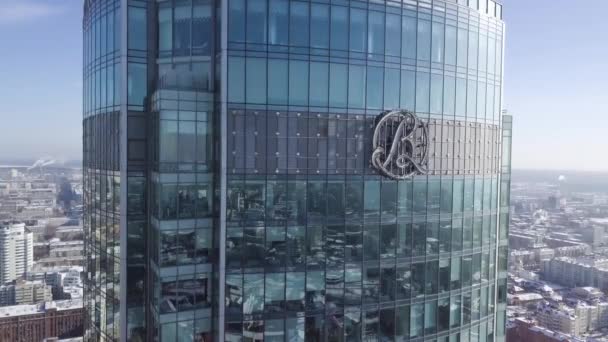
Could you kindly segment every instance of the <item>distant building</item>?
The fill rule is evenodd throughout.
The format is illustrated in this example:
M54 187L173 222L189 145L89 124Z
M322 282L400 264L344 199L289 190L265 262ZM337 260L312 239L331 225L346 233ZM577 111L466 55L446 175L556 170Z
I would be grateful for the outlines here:
M561 285L570 287L591 286L597 287L605 290L608 286L608 259L578 258L559 257L542 263L542 271L544 279L557 283Z
M575 336L580 334L582 325L577 319L574 309L568 307L562 304L551 303L547 302L541 302L538 306L536 314L536 317L540 325L554 331L557 331Z
M21 223L5 223L0 225L0 285L12 281L21 276L33 266L33 234L25 228L25 224Z
M36 305L20 305L4 307L0 308L0 341L42 341L48 338L58 337L59 338L68 338L82 336L84 312L83 304L81 300L76 301L68 300L62 301L48 302Z
M42 282L37 281L33 282L29 281L22 281L15 284L0 286L0 306L27 304L34 304L40 302L52 300L52 287Z
M522 318L516 318L508 323L507 330L507 341L512 342L584 342L585 339L557 331L551 330L545 327L538 326L535 321Z

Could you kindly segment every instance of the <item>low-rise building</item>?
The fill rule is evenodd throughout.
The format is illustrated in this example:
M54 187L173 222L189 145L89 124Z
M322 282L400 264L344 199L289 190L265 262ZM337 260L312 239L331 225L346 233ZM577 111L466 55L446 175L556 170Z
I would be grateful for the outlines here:
M42 341L48 338L66 338L82 336L83 330L84 309L82 300L66 300L62 301L52 301L34 305L22 305L3 307L0 308L0 341Z
M40 281L19 281L18 283L0 286L0 306L27 304L33 304L44 301L52 301L52 287Z

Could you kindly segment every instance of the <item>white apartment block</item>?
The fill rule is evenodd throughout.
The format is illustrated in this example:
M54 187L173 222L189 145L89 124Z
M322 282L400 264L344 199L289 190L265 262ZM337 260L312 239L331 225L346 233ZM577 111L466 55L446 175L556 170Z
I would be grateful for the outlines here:
M18 278L31 268L34 262L33 257L33 234L25 228L25 224L21 223L0 224L0 285L12 281Z

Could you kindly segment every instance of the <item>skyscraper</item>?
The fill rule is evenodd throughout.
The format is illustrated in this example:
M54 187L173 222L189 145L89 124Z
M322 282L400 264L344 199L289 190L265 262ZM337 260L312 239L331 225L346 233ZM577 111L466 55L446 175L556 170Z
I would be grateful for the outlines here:
M0 285L14 280L20 277L31 268L34 262L33 255L33 233L25 228L25 224L16 222L0 222Z
M492 0L314 1L278 0L86 0L84 7L84 155L85 193L87 340L168 341L427 341L504 341L511 124L510 117L501 115L504 28L501 5Z

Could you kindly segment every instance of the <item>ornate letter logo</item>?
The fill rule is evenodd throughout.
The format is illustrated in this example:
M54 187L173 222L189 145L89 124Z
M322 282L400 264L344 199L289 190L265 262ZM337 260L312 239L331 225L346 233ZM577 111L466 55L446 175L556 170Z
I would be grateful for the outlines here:
M373 151L371 159L372 166L384 175L390 178L398 180L409 178L416 174L426 174L428 147L428 134L427 125L423 122L413 113L408 111L399 110L382 114L378 117L373 137Z

